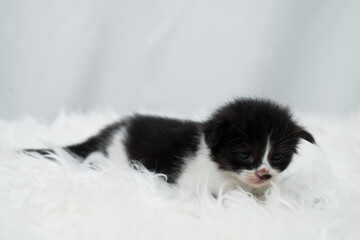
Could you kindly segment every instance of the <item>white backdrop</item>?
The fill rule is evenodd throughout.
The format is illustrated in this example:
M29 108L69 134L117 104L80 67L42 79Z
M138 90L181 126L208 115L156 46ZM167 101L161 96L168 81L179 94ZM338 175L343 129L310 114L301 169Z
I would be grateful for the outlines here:
M210 110L223 101L236 96L267 96L289 104L300 111L333 114L346 114L360 109L360 1L302 0L295 1L281 0L233 0L210 1L206 0L185 0L181 1L141 0L124 1L112 0L64 0L60 1L34 0L0 0L0 118L11 119L30 114L38 118L51 119L56 115L61 107L72 110L112 107L121 113L130 113L141 108L153 111L168 112L190 115L206 110Z

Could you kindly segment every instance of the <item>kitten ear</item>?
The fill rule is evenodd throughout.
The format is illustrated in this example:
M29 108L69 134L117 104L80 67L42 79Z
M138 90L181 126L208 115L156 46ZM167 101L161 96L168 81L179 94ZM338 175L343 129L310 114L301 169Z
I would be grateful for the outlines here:
M300 132L300 138L301 138L313 144L316 144L316 142L314 138L310 133L303 129Z
M217 122L213 121L209 121L204 124L204 126L203 130L205 137L205 141L207 145L211 148L217 145L224 133L225 129L225 121L219 121Z

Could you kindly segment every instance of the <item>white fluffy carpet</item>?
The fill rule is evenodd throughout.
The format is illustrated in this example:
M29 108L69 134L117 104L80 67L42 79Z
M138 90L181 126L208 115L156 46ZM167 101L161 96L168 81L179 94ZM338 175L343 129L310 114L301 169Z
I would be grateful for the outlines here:
M194 195L169 186L163 182L163 177L118 167L115 159L111 160L95 156L102 164L98 171L91 170L86 164L75 164L71 157L64 155L58 158L58 163L43 159L39 156L32 157L18 154L13 150L25 147L45 147L75 143L94 133L100 128L118 117L112 111L83 114L62 114L50 126L27 117L17 121L0 121L0 240L17 239L154 239L324 239L360 239L360 114L344 117L302 116L301 121L315 137L319 146L313 146L307 143L301 144L300 153L295 159L293 163L274 184L265 201L258 201L239 189L221 195L217 200L199 188L198 194Z

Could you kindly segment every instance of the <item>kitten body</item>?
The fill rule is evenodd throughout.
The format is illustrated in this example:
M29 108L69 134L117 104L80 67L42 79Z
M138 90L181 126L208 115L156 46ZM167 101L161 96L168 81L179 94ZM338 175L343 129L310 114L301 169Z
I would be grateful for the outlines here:
M123 119L106 127L96 135L91 137L82 143L65 147L67 151L83 159L87 159L90 155L99 152L113 160L120 161L127 165L133 161L139 162L149 170L166 175L168 182L190 190L196 190L199 184L205 184L212 194L216 194L220 191L239 186L248 191L256 194L264 191L275 177L287 168L297 150L298 144L301 138L315 144L313 137L293 120L289 110L285 107L268 100L242 98L230 102L222 106L205 121L201 122L154 116L136 115ZM43 154L47 150L25 150L28 152L35 151Z

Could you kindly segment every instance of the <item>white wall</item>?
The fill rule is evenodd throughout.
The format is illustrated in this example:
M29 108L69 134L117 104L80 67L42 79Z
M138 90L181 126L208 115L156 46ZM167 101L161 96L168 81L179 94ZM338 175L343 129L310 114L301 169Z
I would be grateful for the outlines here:
M199 0L170 1L150 0L119 1L115 0L64 0L60 1L36 0L0 0L0 118L13 119L28 113L38 118L52 119L62 106L72 110L110 106L122 113L130 113L141 108L153 111L172 112L187 115L214 108L219 103L236 96L268 96L307 112L342 114L360 109L360 1L302 0L295 1L281 0L223 0L219 1Z

